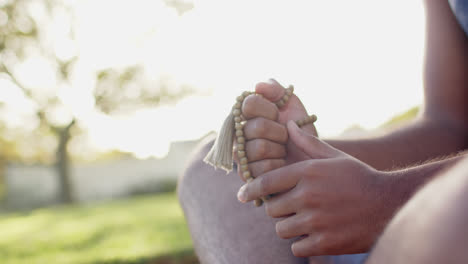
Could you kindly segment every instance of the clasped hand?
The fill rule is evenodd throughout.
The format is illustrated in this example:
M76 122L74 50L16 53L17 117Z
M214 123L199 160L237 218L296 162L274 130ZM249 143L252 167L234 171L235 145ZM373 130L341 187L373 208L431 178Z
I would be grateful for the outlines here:
M298 97L294 95L283 108L279 109L272 103L283 95L284 89L276 80L257 84L256 91L264 97L250 96L243 102L242 111L247 120L244 130L247 139L246 148L251 172L256 179L242 186L238 194L238 199L243 203L268 195L274 196L265 203L266 212L270 217L279 218L276 227L277 236L285 239L298 238L292 245L292 251L295 256L303 257L319 255L334 255L366 252L374 242L384 227L388 218L384 211L385 198L383 199L384 182L388 175L375 169L319 139L312 123L300 129L293 121L304 117L308 114Z

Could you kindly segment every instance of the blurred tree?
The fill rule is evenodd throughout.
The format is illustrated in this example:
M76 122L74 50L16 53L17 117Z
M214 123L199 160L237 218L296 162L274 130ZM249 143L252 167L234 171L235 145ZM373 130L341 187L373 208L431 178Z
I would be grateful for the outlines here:
M71 86L70 76L75 64L79 59L79 54L75 53L71 56L64 56L56 52L47 38L46 29L51 26L44 22L52 20L58 10L69 18L71 22L67 38L71 42L76 42L74 34L73 11L64 1L54 0L39 0L35 1L23 0L0 0L0 73L6 76L14 85L20 89L26 98L35 104L36 118L38 122L37 131L43 134L52 134L55 141L55 155L54 159L60 185L60 200L64 203L70 203L74 200L72 183L70 173L70 157L68 149L68 145L78 124L77 117L67 111L67 107L58 95L59 88L65 85ZM111 114L116 112L133 110L137 108L153 106L174 100L193 91L188 87L181 87L177 92L171 92L169 88L170 83L163 80L158 84L143 81L143 70L141 66L136 65L119 69L109 68L96 73L96 86L94 92L96 108L106 114ZM38 54L52 69L54 73L53 87L48 87L47 92L29 83L19 76L17 69L24 62ZM38 10L43 10L45 15L40 16ZM57 114L63 116L58 121ZM34 139L41 140L41 135ZM0 151L4 151L3 147Z
M409 122L416 118L420 110L420 106L415 106L410 109L404 112L393 117L382 125L381 124L381 128L387 129L397 127Z
M6 74L11 82L23 92L24 96L35 103L37 111L36 115L39 122L38 130L51 130L58 141L56 153L55 161L59 177L60 187L60 201L67 203L73 201L73 197L68 162L69 158L66 150L70 135L70 131L76 123L75 117L71 117L65 124L55 121L51 116L56 110L64 107L56 94L50 94L44 93L36 87L26 85L17 77L16 66L30 58L30 56L39 54L45 59L49 61L56 71L56 82L58 87L59 83L67 82L68 78L69 69L76 57L64 59L57 57L45 42L40 29L40 22L33 16L32 9L38 6L31 6L31 1L23 0L12 0L10 1L4 1L0 14L0 54L1 58L0 71ZM46 12L48 16L52 16L55 7L59 2L51 0L46 0L42 1L37 1L33 4L40 4ZM66 6L62 6L64 11Z
M179 15L182 15L187 12L193 9L194 7L194 3L189 1L177 0L163 0L164 3L169 7L176 9Z
M112 68L102 70L96 73L96 85L94 91L94 96L97 109L107 114L112 114L131 111L142 108L150 107L167 103L173 102L182 97L192 93L194 90L189 86L183 86L175 87L170 78L161 79L156 84L150 81L145 81L144 70L140 65L132 66L120 70ZM179 88L175 91L173 90Z
M0 137L0 203L5 197L5 192L6 188L5 184L5 170L6 164L8 160L13 160L18 158L19 154L17 151L17 147L15 146L15 142L8 140L4 138ZM0 122L0 134L3 134L5 127L2 122L1 124ZM1 110L2 106L0 103L0 108Z

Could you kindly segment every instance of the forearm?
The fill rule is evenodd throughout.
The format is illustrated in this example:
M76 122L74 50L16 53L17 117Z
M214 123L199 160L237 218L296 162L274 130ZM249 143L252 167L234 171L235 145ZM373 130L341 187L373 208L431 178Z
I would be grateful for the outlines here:
M422 117L406 126L383 136L371 138L351 140L325 140L331 145L355 157L379 170L392 170L423 162L432 159L453 154L464 150L466 146L466 132L464 127L459 127L455 124L448 123L427 117Z
M447 1L432 1L426 1L426 38L424 68L424 87L425 91L424 114L419 120L391 134L377 138L362 140L348 141L332 140L326 141L335 147L344 151L380 170L387 170L410 165L463 150L467 147L466 140L468 133L468 105L466 101L468 97L468 42L465 34L458 24Z
M383 230L387 224L394 216L402 206L404 206L413 196L413 195L427 183L439 175L443 174L443 171L450 169L455 164L467 155L460 155L442 160L431 162L421 165L395 171L381 172L376 179L374 187L374 198L378 205L378 206L374 211L375 215L370 218L381 219L375 222L379 230Z
M432 161L421 165L399 170L386 172L383 177L385 177L382 182L386 185L386 188L381 188L387 193L382 193L382 196L386 198L386 203L396 208L400 207L408 201L413 195L417 191L426 183L439 175L444 171L449 169L458 162L466 158L468 155L464 154L460 154L445 159Z

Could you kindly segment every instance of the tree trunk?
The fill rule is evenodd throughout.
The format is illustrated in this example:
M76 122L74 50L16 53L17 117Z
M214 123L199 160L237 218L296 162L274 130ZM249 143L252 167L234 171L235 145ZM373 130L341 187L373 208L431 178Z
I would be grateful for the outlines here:
M59 142L56 154L56 167L58 175L59 180L60 194L59 198L61 203L73 203L74 201L73 186L71 178L70 163L69 154L67 149L70 138L70 131L75 123L74 119L70 124L65 127L57 129L58 137Z
M6 166L7 162L6 158L2 155L1 157L0 155L0 208L1 206L1 205L5 200L7 194L6 177Z

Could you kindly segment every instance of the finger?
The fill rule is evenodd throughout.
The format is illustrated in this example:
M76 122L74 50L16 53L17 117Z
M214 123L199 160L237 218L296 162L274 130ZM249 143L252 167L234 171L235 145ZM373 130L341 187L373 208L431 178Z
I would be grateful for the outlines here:
M246 153L248 161L252 162L265 159L278 159L286 157L286 150L285 146L268 140L262 139L255 139L253 140L247 141L245 145Z
M295 189L290 190L290 191L280 194L275 195L268 200L265 204L265 208L267 215L274 218L278 218L287 216L296 213L298 204L297 192L295 192Z
M254 178L258 177L258 176L270 171L276 169L283 167L286 163L284 159L265 159L267 160L262 160L250 163L248 164L251 173Z
M302 176L307 173L308 169L308 161L303 161L291 165L282 167L268 172L256 178L249 183L241 187L238 193L238 197L239 201L244 202L249 201L272 194L285 192L294 187Z
M322 159L336 157L344 155L344 153L336 149L325 142L319 139L313 135L306 132L302 129L300 129L294 121L289 121L287 125L288 133L291 140L294 144L313 159Z
M275 102L279 100L283 97L285 88L275 80L273 79L269 79L269 80L265 82L261 82L257 84L256 85L255 89L256 93L263 95L265 98L272 102Z
M242 107L242 114L244 118L248 120L257 117L263 117L270 120L276 121L278 117L278 108L271 102L260 96L250 95L244 101Z
M327 249L325 244L324 246L324 237L317 234L309 234L308 236L304 238L293 243L291 247L294 256L299 257L307 257L321 255L326 255Z
M258 117L247 121L244 127L244 135L248 140L261 138L270 140L278 143L285 144L288 139L288 135L287 130L285 126L274 121L262 117Z
M310 233L311 231L307 222L308 217L304 214L296 214L286 218L276 223L276 232L279 237L284 239L288 239L305 235Z

